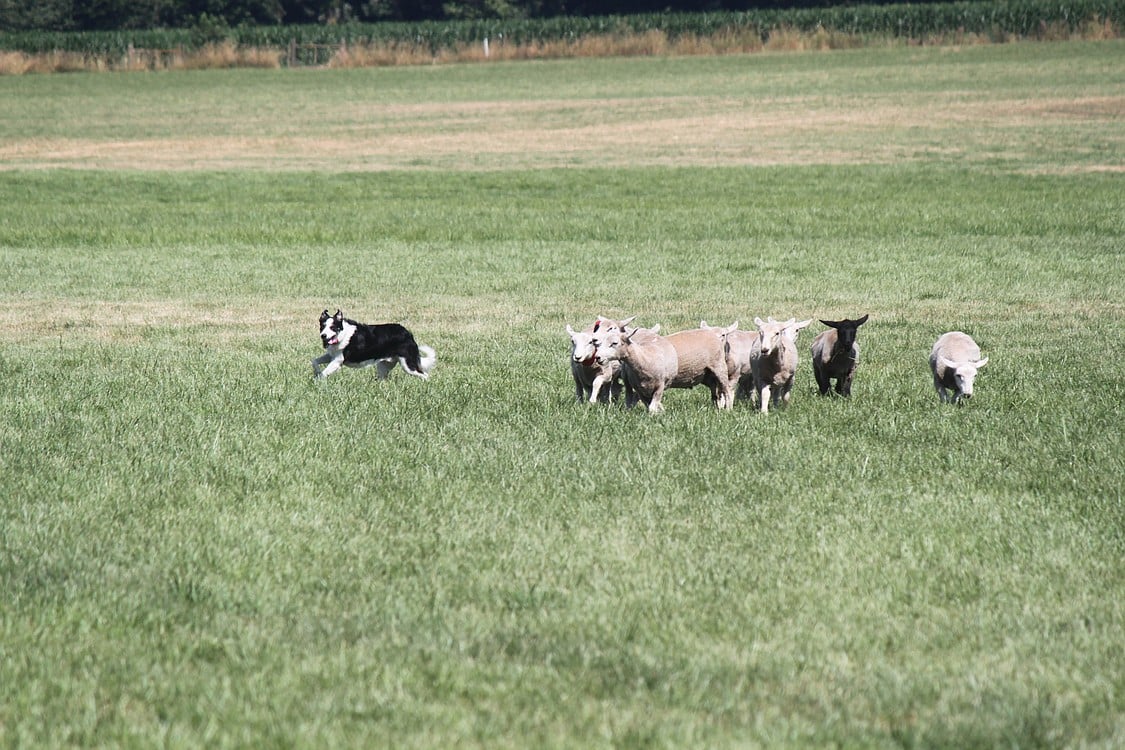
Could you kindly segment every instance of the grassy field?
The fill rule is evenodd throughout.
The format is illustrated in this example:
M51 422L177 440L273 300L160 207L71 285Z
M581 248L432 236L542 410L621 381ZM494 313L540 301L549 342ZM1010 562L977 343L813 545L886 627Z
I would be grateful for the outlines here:
M1125 344L1125 43L1103 42L675 59L611 60L345 71L244 71L0 78L0 745L18 747L904 747L1121 747L1125 741L1125 454L1121 442ZM669 393L662 416L574 402L564 327L615 314L671 329L764 317L835 318L870 313L851 400L817 398L806 351L820 323L801 336L802 363L790 408L761 416L744 403L718 414L702 389ZM316 317L325 306L367 321L402 320L440 357L431 381L352 370L315 383ZM967 407L939 405L925 361L934 338L951 328L972 332L990 360Z

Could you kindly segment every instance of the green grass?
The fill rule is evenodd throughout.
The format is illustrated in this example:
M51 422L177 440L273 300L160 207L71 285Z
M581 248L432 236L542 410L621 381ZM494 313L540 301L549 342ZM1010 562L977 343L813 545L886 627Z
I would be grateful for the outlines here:
M9 746L546 747L1115 747L1125 742L1125 453L1120 449L1125 226L1119 172L1088 171L1065 143L1042 150L1053 124L1032 125L1002 163L970 150L962 165L938 156L909 163L714 168L695 166L469 171L0 171L0 598L0 742ZM564 326L588 323L599 312L671 329L768 315L832 318L870 313L852 400L817 398L806 352L818 323L801 339L802 362L791 407L763 417L744 404L717 414L703 389L668 393L663 416L574 403ZM350 370L314 383L315 317L326 305L368 320L403 319L440 357L431 381ZM966 407L939 405L925 362L935 336L954 327L973 333L990 359ZM90 75L90 86L158 81L189 96L229 80L219 74L141 78ZM862 57L797 56L764 66L818 66L829 87L847 84ZM461 68L409 71L419 98L438 100ZM701 76L705 62L634 61L670 78ZM1048 46L1062 66L1097 58L1088 45ZM344 73L316 77L330 101L358 79ZM1109 144L1122 142L1120 118L1084 123ZM1120 101L1121 63L1101 83L1101 96ZM985 96L991 67L982 58L973 80ZM0 80L0 104L27 82ZM1 106L0 131L21 116ZM611 83L591 75L587 97Z

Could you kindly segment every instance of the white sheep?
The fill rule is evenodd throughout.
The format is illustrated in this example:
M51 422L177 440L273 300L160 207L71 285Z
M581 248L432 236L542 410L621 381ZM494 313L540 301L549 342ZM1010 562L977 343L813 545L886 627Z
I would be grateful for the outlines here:
M726 328L709 326L706 321L701 321L700 328L719 332L724 341L728 370L728 381L734 391L734 397L738 399L748 399L753 397L753 377L750 362L750 353L753 343L758 337L758 331L737 330L738 321Z
M596 333L594 338L598 362L603 364L615 358L621 362L623 375L627 384L634 392L635 397L645 402L651 414L663 411L662 396L666 388L690 388L702 383L709 387L717 408L731 408L733 404L722 337L713 330L693 329L662 336L651 329L627 329L619 332Z
M611 399L620 393L620 364L615 361L603 366L596 362L596 352L593 342L594 332L608 330L620 330L627 324L632 321L633 317L620 321L609 319L599 316L594 323L582 331L574 331L568 323L566 330L572 341L570 364L573 379L575 384L577 400L597 403L603 394L602 388L608 383L610 387L604 391L605 402Z
M776 406L789 401L797 364L797 351L795 343L799 331L808 326L812 321L797 322L794 317L785 322L777 322L771 317L766 322L757 317L753 320L758 328L757 337L752 343L750 354L750 362L755 391L758 397L760 410L767 414L770 401Z
M962 399L969 399L973 394L974 381L979 369L988 364L988 358L981 358L980 348L970 336L960 331L953 331L942 334L935 343L930 354L929 362L933 378L934 387L943 403L947 402L960 403ZM952 397L947 392L947 388L953 391Z

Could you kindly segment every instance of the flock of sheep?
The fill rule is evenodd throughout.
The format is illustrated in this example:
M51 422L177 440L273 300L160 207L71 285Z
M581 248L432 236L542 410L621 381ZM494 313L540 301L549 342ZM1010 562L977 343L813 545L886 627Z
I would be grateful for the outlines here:
M756 399L762 412L789 401L797 364L796 342L799 332L813 321L754 319L757 331L738 330L738 322L726 327L711 327L703 320L698 328L660 336L660 325L647 329L630 325L636 316L619 321L600 316L581 332L565 326L572 343L570 363L578 401L608 401L625 389L627 407L643 400L650 413L661 413L663 392L668 388L690 388L702 383L709 388L717 409L732 408L736 397ZM820 322L829 327L814 339L811 350L814 375L821 395L829 394L834 379L836 393L849 397L859 355L856 330L869 319L865 314L860 318ZM970 336L958 330L941 335L933 346L929 360L935 388L942 402L957 403L972 396L975 375L988 361Z

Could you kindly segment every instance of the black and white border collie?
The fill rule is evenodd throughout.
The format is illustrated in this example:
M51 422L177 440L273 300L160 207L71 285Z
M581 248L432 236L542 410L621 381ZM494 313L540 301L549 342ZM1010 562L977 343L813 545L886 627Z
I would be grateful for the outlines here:
M402 325L395 323L368 325L344 317L340 310L330 316L326 308L319 317L319 332L326 353L312 360L314 376L319 379L326 378L343 366L360 368L375 365L380 379L386 378L397 363L401 363L407 373L426 380L437 359L434 350L427 346L417 344L412 334Z

